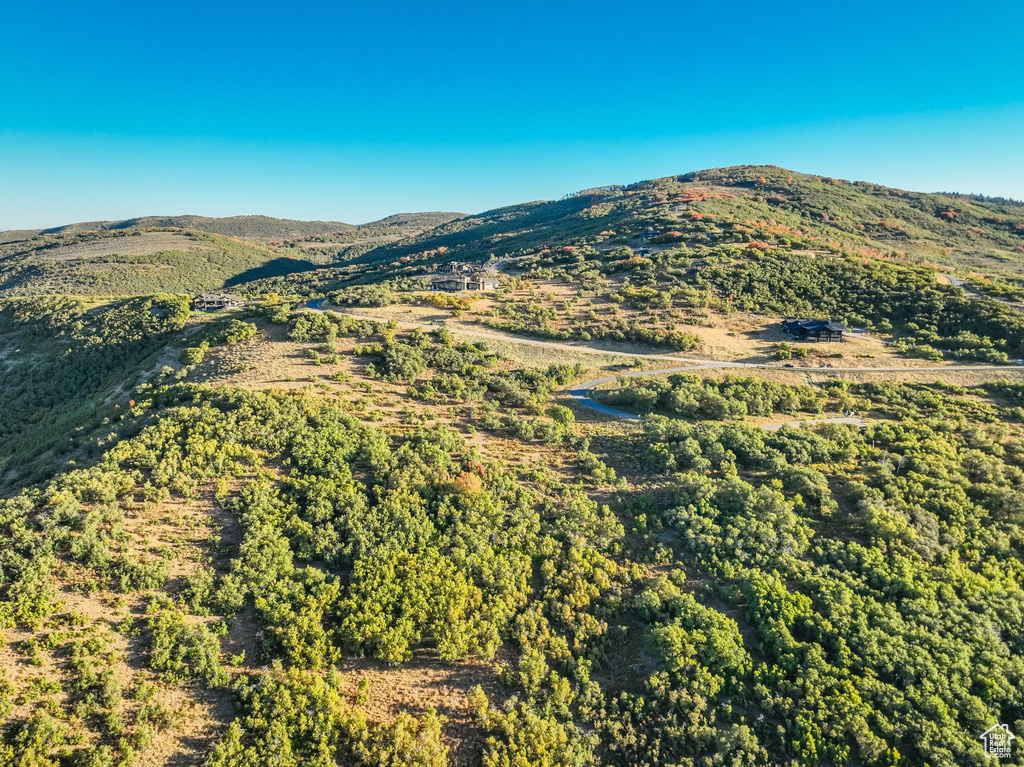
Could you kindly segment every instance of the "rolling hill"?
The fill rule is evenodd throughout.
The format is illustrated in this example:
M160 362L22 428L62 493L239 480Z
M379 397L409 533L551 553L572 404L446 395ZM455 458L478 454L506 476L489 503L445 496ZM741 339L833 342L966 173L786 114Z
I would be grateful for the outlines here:
M38 231L7 232L0 235L0 296L48 294L94 295L140 295L163 291L191 292L221 289L235 284L306 271L335 262L340 254L369 249L411 236L460 216L452 213L401 214L360 226L335 222L309 222L249 216L215 219L193 216L139 218L117 222L80 223Z
M0 296L60 294L79 295L143 295L161 292L187 293L220 289L238 280L265 278L315 268L314 262L295 258L258 243L249 243L220 235L188 230L149 229L120 229L66 234L51 234L0 246Z
M463 216L459 213L440 212L397 213L379 220L359 225L333 221L307 221L275 218L261 215L251 215L224 217L208 217L196 215L164 216L147 216L117 221L78 222L45 229L0 231L0 244L26 241L45 235L58 235L154 228L187 229L243 239L267 241L299 240L312 236L357 232L361 230L391 227L422 231Z
M304 222L249 215L217 219L196 216L156 217L69 225L48 230L0 233L0 295L52 292L92 293L206 289L243 284L254 292L308 291L420 274L445 261L541 257L558 265L580 259L574 249L588 246L602 253L620 247L719 249L754 247L829 258L847 257L922 265L996 280L991 289L1011 295L1024 289L1024 206L1013 201L968 195L911 192L873 184L799 173L772 166L742 166L693 172L621 186L595 187L556 200L525 203L467 216L451 213L400 214L359 226L335 222ZM208 238L201 243L177 241L159 258L155 243L139 252L118 253L122 235L153 237L143 229L185 229L184 239ZM246 252L235 243L231 256L213 259L208 279L200 278L207 247L222 252L230 240L210 240L209 234L251 241ZM78 245L87 240L91 243L87 256L71 258L64 245ZM644 231L659 231L662 242L646 242ZM329 272L277 279L329 266ZM96 244L108 236L110 248Z
M55 235L153 228L169 228L188 229L244 239L269 240L285 239L314 234L322 234L354 228L354 225L340 222L301 221L254 215L213 218L195 215L175 216L148 216L117 221L80 222L39 230L14 230L0 234L0 242L28 240L43 235Z
M498 209L446 223L405 244L382 247L366 259L383 263L404 256L413 261L430 260L440 248L450 257L516 256L553 247L635 241L647 229L682 232L679 242L710 244L757 240L786 247L804 245L809 249L832 248L873 256L894 254L914 261L1019 273L1024 269L1024 203L988 202L961 195L909 192L864 182L853 182L799 173L772 166L742 166L701 171L620 186L587 189L557 201L535 202Z

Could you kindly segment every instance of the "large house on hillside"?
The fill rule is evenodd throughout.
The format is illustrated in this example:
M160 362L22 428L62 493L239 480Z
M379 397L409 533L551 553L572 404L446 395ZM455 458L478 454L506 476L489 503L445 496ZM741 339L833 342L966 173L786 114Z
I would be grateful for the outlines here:
M832 320L800 319L788 319L779 324L793 341L834 342L842 342L846 327L841 323Z
M465 291L494 291L498 286L498 281L492 278L484 276L480 273L470 275L464 274L433 277L431 281L431 290L436 291L456 292Z
M469 275L481 273L487 271L487 265L484 261L476 262L462 262L454 261L440 265L437 269L437 274L455 274L459 275L464 274Z
M203 310L208 311L242 307L245 302L238 294L202 294L195 297L192 302L192 308L196 310Z

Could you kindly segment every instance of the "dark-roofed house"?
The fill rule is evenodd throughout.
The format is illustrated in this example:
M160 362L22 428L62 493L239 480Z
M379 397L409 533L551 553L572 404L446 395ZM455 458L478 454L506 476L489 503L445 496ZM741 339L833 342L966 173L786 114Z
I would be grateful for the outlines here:
M843 341L845 326L841 323L832 320L800 319L788 319L783 321L781 325L786 333L790 336L793 341L834 342L839 342Z
M195 297L192 302L193 309L198 310L219 310L231 308L238 308L244 306L244 300L237 294L202 294Z

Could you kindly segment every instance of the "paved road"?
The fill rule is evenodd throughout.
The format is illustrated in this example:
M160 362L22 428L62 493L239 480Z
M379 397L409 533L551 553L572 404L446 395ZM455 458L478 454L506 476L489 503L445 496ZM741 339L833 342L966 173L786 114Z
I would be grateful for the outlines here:
M592 380L578 384L570 390L570 395L581 405L602 413L623 419L638 420L638 416L594 401L589 394L597 387L623 378L660 375L678 372L690 372L709 369L732 368L782 370L797 372L837 373L842 372L903 372L1000 370L1024 373L1024 368L1004 365L971 365L843 368L839 367L814 368L802 367L783 368L765 363L748 363L688 358L672 355L649 354L603 350L587 346L525 338L457 328L448 328L452 334L583 353L655 360L670 360L677 363L689 363L680 366L644 371L638 371ZM328 311L355 319L386 323L388 319L326 309L324 305L327 299L314 299L306 303L307 308L316 311ZM836 417L789 422L789 425L830 422L864 424L860 418ZM429 323L400 321L396 324L401 327L430 327ZM762 427L770 430L776 430L784 424L775 424Z

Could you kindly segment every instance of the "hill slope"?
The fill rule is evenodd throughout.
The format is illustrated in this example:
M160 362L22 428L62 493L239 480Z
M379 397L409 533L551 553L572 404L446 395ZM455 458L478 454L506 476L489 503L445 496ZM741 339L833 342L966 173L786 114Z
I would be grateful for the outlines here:
M314 262L287 255L263 245L247 243L219 235L187 230L158 230L121 229L108 231L45 235L22 242L0 246L0 296L58 294L83 295L139 295L160 292L194 292L220 289L235 282L270 277L314 268Z
M558 284L546 300L523 300L504 290L489 299L475 319L499 329L565 340L605 339L686 350L697 344L692 326L712 327L739 311L752 312L764 328L786 315L831 317L857 327L871 327L921 358L940 359L943 355L1001 363L1024 356L1024 317L1018 309L1024 298L1024 208L1010 203L910 192L795 173L778 168L757 166L706 171L619 187L590 189L559 201L527 203L455 220L409 240L384 244L353 257L346 266L266 280L240 287L248 292L330 293L342 304L365 299L343 289L358 283L390 282L393 289L408 290L443 261L494 258L507 261L509 275ZM969 281L969 295L956 285Z
M307 222L251 216L214 219L196 216L147 217L117 222L78 223L46 230L0 232L0 296L52 294L97 295L147 294L162 291L190 292L219 289L244 282L306 271L390 243L417 236L435 226L461 217L459 213L430 212L395 215L359 226L335 222Z
M148 216L116 221L78 222L45 229L0 231L0 243L23 242L43 235L74 234L134 229L161 228L187 229L232 237L265 241L284 240L300 240L309 236L326 235L383 227L401 227L416 231L422 231L463 216L461 213L439 212L419 212L394 214L373 222L357 225L334 221L311 221L283 219L259 215L249 215L225 217L208 217L196 215L164 216Z
M80 222L39 230L18 230L0 233L0 241L11 241L29 239L43 235L76 234L80 233L152 228L169 228L188 229L246 239L269 240L292 238L307 235L334 232L353 228L353 225L340 222L302 221L255 215L224 217L209 217L194 215L174 216L147 216L117 221Z
M286 754L290 764L445 767L522 764L627 767L799 764L811 767L951 767L987 763L978 734L995 721L1023 730L1024 385L990 381L967 386L819 379L813 387L794 371L759 380L706 370L644 384L672 417L609 422L577 409L559 386L619 369L622 358L579 360L563 349L531 362L456 337L271 305L245 319L190 316L183 296L154 296L102 302L56 298L0 299L0 535L5 541L0 582L0 763L15 765L175 764L214 767L267 764L268 754ZM838 423L770 432L759 425L852 411L867 421L864 429Z
M865 182L852 182L799 173L772 166L744 166L701 171L623 186L587 189L559 201L526 203L466 217L440 226L409 243L383 248L371 255L373 261L386 261L404 255L415 261L438 255L429 252L444 248L449 257L515 256L554 246L612 242L638 238L645 229L680 230L691 235L679 240L708 243L762 240L783 245L820 243L869 255L896 253L911 260L1019 272L1024 268L1024 206L984 202L968 197L903 191Z

